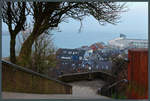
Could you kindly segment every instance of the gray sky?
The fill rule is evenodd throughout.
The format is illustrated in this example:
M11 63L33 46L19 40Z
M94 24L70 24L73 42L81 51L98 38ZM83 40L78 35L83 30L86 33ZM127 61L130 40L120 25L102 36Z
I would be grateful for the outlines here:
M80 27L80 22L76 21L72 19L68 20L69 23L61 23L59 26L61 32L53 32L54 36L53 35L54 40L54 44L59 48L74 48L79 47L83 45L89 45L96 42L100 42L102 41L106 43L107 43L107 41L120 36L118 35L121 33L125 34L129 38L144 39L148 39L148 3L146 2L129 2L127 3L129 10L130 11L121 14L122 18L120 20L122 21L115 26L113 25L108 24L104 26L99 25L99 23L92 17L86 17L83 21L83 25L82 29L80 33L78 33L78 31ZM3 32L7 32L6 25L3 24Z

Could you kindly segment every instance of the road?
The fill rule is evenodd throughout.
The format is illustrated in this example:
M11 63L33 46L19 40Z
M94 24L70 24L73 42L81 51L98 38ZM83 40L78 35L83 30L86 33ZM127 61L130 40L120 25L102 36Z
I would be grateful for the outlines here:
M102 87L102 86L106 83L100 80L95 80L93 81L82 81L70 83L69 84L73 86L72 90L72 94L34 94L22 93L6 92L2 92L2 95L3 99L109 99L109 98L104 96L98 95L97 95L96 91L97 93L97 89Z

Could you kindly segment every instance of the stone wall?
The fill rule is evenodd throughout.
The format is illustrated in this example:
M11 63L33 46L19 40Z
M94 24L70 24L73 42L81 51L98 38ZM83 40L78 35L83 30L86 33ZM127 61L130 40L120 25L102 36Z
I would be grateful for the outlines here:
M36 72L34 72L26 68L19 66L18 66L7 61L2 61L2 91L18 92L31 93L51 94L72 94L72 86L69 85L60 81L56 80L53 79L40 74Z
M108 73L102 72L86 72L82 73L78 73L70 74L65 74L59 77L59 81L60 80L64 82L71 82L85 80L102 79L100 80L102 80L109 83L112 82L114 82L116 79L117 78Z

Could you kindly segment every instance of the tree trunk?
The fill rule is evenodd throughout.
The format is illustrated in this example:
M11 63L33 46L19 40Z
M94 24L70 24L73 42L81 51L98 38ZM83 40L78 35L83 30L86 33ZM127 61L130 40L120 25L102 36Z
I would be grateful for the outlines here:
M32 47L32 46L34 42L46 29L43 28L43 25L41 29L40 26L41 28L40 23L34 23L34 28L30 35L29 36L24 42L22 46L19 54L19 59L18 57L19 61L18 59L19 64L23 65L24 66L28 66L29 63L33 61L29 60L31 59Z
M27 65L31 62L30 59L32 50L32 46L35 40L36 39L37 39L39 35L34 33L33 31L30 36L25 40L22 46L19 54L19 59L18 57L19 60L18 61L21 65L25 66L29 66Z
M21 48L21 50L19 56L20 57L29 57L31 55L32 45L34 42L34 35L32 33L24 42Z
M16 35L11 34L10 38L11 36L10 45L10 60L12 63L16 63L16 56L15 51L16 39Z

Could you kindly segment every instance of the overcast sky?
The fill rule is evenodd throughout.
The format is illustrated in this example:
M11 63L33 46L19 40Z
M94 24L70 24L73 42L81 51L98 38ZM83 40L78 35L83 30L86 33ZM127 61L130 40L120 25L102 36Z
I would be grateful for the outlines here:
M102 41L106 43L110 40L119 36L120 33L127 35L128 38L143 39L148 39L148 3L146 2L129 2L127 3L129 10L130 11L121 14L122 18L120 20L121 22L114 26L115 25L106 24L108 25L103 26L99 25L99 23L92 17L86 17L83 21L83 25L82 29L80 33L78 31L80 27L80 22L76 21L72 19L68 20L70 22L68 23L61 23L59 26L61 32L53 32L54 35L53 36L55 45L59 48L74 48L79 47L83 45L89 45L96 42L100 42ZM7 33L7 29L6 25L3 24L3 32Z

